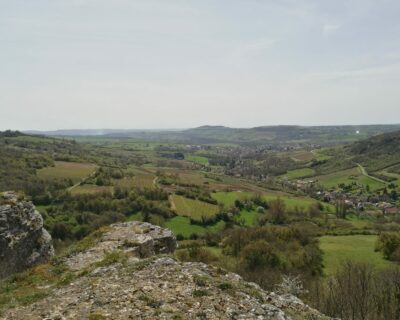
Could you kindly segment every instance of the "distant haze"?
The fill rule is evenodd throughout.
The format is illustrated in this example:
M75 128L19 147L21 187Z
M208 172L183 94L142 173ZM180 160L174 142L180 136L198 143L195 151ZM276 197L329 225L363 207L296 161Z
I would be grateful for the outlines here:
M255 0L47 0L0 0L0 129L38 130L108 128L189 128L206 124L239 127L286 124L306 125L400 123L400 0L340 0L336 1L304 0L259 1Z

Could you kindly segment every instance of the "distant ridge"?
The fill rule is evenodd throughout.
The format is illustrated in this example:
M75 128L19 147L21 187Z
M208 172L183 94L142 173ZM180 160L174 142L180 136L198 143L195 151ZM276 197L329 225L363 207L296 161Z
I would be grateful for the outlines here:
M220 125L206 125L189 129L80 129L72 129L49 131L25 131L25 133L61 137L101 136L107 138L131 138L140 139L148 141L161 141L178 143L199 144L204 144L227 143L241 145L296 145L303 146L312 144L321 145L331 145L341 143L351 143L377 135L398 130L400 130L400 124L393 124L391 125L355 125L333 126L304 126L290 125L262 126L251 128L233 128Z
M61 136L98 136L116 134L127 134L139 132L151 132L170 131L174 131L174 129L62 129L58 130L43 131L37 130L27 130L22 132L29 134L38 135Z

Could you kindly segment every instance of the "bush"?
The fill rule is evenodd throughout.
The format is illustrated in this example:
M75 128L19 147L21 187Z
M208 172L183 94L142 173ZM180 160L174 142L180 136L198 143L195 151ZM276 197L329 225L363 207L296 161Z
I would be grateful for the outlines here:
M381 251L386 259L396 261L400 261L400 234L396 233L388 232L384 233L381 233L378 238L376 245L376 250Z

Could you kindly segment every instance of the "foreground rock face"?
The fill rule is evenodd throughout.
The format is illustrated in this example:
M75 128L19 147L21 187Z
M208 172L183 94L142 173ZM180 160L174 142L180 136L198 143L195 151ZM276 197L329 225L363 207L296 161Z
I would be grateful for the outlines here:
M0 194L0 278L6 277L13 273L23 270L37 264L47 261L54 253L51 236L43 227L43 220L41 216L35 209L34 205L30 202L19 200L17 194L13 192L5 192Z
M112 225L98 239L92 247L81 252L72 254L66 257L64 263L77 275L69 284L62 286L55 286L47 297L31 305L10 310L4 314L4 319L45 319L49 320L76 319L241 319L273 319L277 320L300 319L328 319L315 310L310 308L295 297L290 295L282 296L264 291L256 284L243 281L240 276L202 263L182 263L165 254L174 251L176 244L175 237L170 231L147 223L130 222ZM110 257L114 254L120 258L109 261Z

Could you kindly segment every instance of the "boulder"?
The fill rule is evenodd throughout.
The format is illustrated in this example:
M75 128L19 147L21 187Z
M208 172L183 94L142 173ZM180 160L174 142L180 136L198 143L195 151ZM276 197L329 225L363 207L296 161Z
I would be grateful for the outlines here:
M5 192L0 194L0 278L4 278L14 273L47 261L54 253L51 236L43 227L43 219L32 203L19 198L15 192Z

